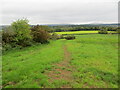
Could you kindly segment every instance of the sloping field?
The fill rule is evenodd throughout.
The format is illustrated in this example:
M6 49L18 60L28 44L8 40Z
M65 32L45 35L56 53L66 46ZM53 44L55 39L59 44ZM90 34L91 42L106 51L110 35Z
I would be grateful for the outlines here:
M118 39L117 35L103 35L96 34L92 35L77 35L75 40L68 40L60 39L62 40L51 41L50 44L44 45L38 44L31 47L29 47L22 49L17 49L6 52L3 56L3 87L6 88L42 88L46 87L51 88L117 88L118 86Z

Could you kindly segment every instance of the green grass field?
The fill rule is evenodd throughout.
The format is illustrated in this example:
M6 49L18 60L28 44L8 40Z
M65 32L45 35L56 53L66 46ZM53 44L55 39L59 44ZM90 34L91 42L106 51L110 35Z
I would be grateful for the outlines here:
M2 70L3 68L3 77L2 75L3 81L3 87L6 88L45 88L43 87L56 88L62 87L64 88L66 87L71 88L69 87L78 88L117 88L118 86L118 36L116 35L103 35L96 34L92 35L77 35L75 40L68 40L60 39L62 40L51 41L50 44L43 45L39 44L33 45L35 46L25 48L20 50L18 49L12 50L7 52L3 54L3 59L2 61L3 65Z
M97 34L99 32L97 31L72 31L68 32L55 32L58 34L64 34L62 35L67 34L69 34L67 35L72 34ZM112 31L108 31L108 33L117 33L113 31Z

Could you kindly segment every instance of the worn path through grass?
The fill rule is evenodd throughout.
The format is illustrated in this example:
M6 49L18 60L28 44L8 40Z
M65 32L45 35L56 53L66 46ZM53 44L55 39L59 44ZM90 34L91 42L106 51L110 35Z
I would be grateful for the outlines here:
M58 63L54 64L54 66L52 70L47 72L46 74L49 78L49 82L54 85L58 84L56 85L60 88L71 88L72 86L72 82L73 84L74 79L72 75L72 71L74 71L73 68L74 70L73 66L71 66L70 62L71 58L71 54L70 53L67 49L67 45L65 45L63 46L64 56L63 61L62 61Z
M3 88L118 88L118 81L119 83L118 76L118 35L114 35L106 34L108 35L95 34L97 35L90 34L92 35L76 35L76 39L72 40L58 39L60 40L51 40L49 44L36 44L30 47L27 47L22 49L18 49L18 48L8 51L7 51L3 54L2 55L2 84Z

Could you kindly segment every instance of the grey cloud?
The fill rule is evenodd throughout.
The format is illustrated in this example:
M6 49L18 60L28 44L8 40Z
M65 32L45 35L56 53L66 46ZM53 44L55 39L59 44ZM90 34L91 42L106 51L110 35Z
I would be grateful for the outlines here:
M119 0L109 0L111 1L106 0L108 2L104 2L105 0L101 0L101 2L95 2L99 0L92 0L92 2L88 2L88 0L85 1L87 2L83 2L80 0L35 0L20 0L22 1L14 0L10 0L6 1L6 0L2 2L2 14L1 12L2 20L2 24L9 24L14 20L20 19L24 17L29 19L31 24L35 24L56 23L73 23L92 22L96 21L95 22L99 21L104 22L117 22L118 17L117 16L117 1Z

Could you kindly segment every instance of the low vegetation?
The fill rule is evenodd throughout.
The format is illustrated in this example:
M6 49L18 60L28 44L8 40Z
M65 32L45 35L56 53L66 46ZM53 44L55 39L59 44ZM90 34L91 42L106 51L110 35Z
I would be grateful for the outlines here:
M51 34L51 38L52 40L63 39L63 35L59 34L58 34L54 32L54 33Z
M75 39L75 36L71 35L68 35L64 38L67 40L71 40Z
M108 34L107 28L102 28L97 32L100 34Z

